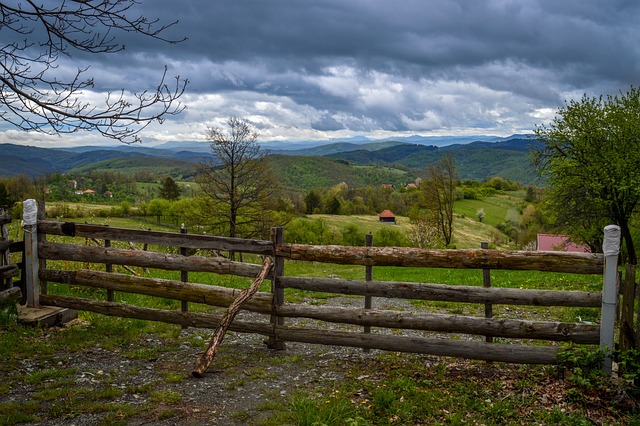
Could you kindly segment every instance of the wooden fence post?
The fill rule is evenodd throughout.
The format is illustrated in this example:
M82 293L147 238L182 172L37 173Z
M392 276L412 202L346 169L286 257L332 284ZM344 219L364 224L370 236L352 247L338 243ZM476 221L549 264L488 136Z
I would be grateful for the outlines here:
M9 235L6 227L6 223L10 223L10 217L6 215L4 209L0 208L0 241L5 241L7 245L6 248L1 251L0 254L2 258L0 261L0 265L5 266L10 265ZM0 286L0 290L3 287L7 289L13 287L13 281L11 277L7 277L4 281L3 286Z
M372 271L373 268L370 264L365 267L365 281L369 282L373 280ZM365 295L364 302L364 309L372 309L372 296L368 295ZM373 247L373 235L370 233L365 235L365 247ZM368 334L371 333L371 326L364 326L364 333ZM365 348L363 352L369 352L369 349Z
M605 354L602 370L605 374L612 375L612 352L614 348L614 343L615 325L617 310L618 288L617 282L618 272L618 258L620 246L620 227L616 225L609 225L604 228L604 237L603 250L605 258L603 277L602 310L600 332L600 348Z
M24 250L24 271L25 281L26 303L26 307L37 307L40 305L39 298L39 281L38 277L39 273L37 225L37 205L36 200L32 199L24 200L23 207Z
M491 288L491 277L489 269L483 269L483 288ZM485 303L485 318L493 318L493 312L491 303ZM481 242L481 248L485 250L489 248L488 242ZM493 336L486 336L485 338L487 343L493 342Z
M37 221L42 221L46 220L45 202L40 200L37 204ZM47 282L46 280L39 280L39 294L48 294ZM42 270L46 269L47 265L46 259L43 259L38 256L38 270ZM46 234L37 233L37 244L46 242Z
M110 302L114 302L115 300L115 292L112 290L107 289L107 301ZM105 272L110 273L114 272L113 271L113 265L110 263L105 263ZM106 248L110 248L111 246L111 240L109 239L105 239L104 242L104 247Z
M284 258L281 256L276 256L276 245L284 243L284 234L283 227L275 227L271 229L271 237L274 247L273 253L274 257L274 262L272 270L271 289L273 295L271 321L273 329L274 335L270 337L267 342L267 346L272 349L281 350L285 350L285 342L276 338L275 335L276 327L284 325L284 317L276 316L276 309L284 304L284 288L280 280L284 273Z
M188 270L181 270L181 282L188 282ZM188 312L188 301L181 301L181 312ZM180 255L187 256L189 250L185 247L180 247ZM183 223L181 226L180 233L183 234L187 234L187 229ZM182 325L182 329L189 328L185 325Z
M635 278L636 274L636 265L627 264L626 267L625 278L621 281L622 291L621 313L619 325L619 349L623 351L631 349L637 346L634 328L634 308L636 288Z

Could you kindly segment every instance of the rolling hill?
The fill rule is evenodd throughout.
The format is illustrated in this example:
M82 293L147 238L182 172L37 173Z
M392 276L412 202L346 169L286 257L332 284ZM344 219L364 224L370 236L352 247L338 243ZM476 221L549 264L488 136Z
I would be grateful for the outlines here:
M415 175L409 171L390 166L352 165L326 157L271 155L269 159L278 178L286 187L306 191L316 188L327 188L344 182L352 188L363 187L370 185L378 186L389 183L397 187L401 187L410 182L415 181Z
M282 181L289 187L303 189L331 186L344 181L353 187L371 184L392 183L396 185L403 185L422 175L427 165L449 154L453 156L458 173L462 179L481 180L495 176L501 176L525 184L536 181L535 172L530 168L529 153L532 141L521 137L507 139L461 143L440 147L423 143L426 139L416 143L410 138L400 140L337 142L288 150L268 148L270 159ZM58 149L33 147L10 144L0 144L0 176L9 176L21 174L34 177L57 173L86 173L93 170L117 172L131 174L142 171L157 175L192 176L196 165L207 155L208 144L200 142L186 143L165 144L159 147L148 147L123 145L107 147L82 147ZM301 146L292 143L291 147Z

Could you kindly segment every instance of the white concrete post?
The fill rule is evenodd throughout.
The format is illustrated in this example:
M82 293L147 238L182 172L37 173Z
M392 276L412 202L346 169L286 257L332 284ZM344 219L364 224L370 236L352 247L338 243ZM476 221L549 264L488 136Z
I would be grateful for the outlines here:
M604 228L604 236L603 251L605 258L605 263L603 277L602 307L600 331L600 348L605 354L602 369L605 374L612 375L612 352L614 348L614 339L618 297L618 258L620 246L620 227L616 225L609 225Z
M33 199L29 199L23 202L23 219L24 241L24 277L26 296L26 307L39 307L39 284L38 271L39 267L38 256L37 225L37 202Z

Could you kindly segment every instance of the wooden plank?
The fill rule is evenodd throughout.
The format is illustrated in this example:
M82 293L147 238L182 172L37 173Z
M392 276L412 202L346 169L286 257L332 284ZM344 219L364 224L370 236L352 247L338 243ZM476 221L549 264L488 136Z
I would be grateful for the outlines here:
M581 324L543 321L532 321L486 318L457 315L450 315L428 314L390 310L370 309L363 309L348 307L316 306L286 304L276 309L278 314L286 317L307 318L336 323L399 329L408 329L439 332L464 334L485 335L496 337L559 341L569 341L582 344L598 344L600 330L598 325Z
M482 360L526 364L557 364L558 347L497 344L488 344L484 342L454 341L390 335L354 333L286 327L278 327L274 330L273 325L236 320L229 327L231 331L254 333L269 336L275 334L278 339L294 342L379 349L390 351L420 353ZM42 295L42 304L96 312L106 315L157 321L202 328L216 328L222 316L216 315L154 309L116 303L62 296Z
M51 327L65 323L77 318L77 310L62 307L48 306L43 306L31 307L19 305L18 308L18 321L24 324L37 327ZM46 295L41 295L42 297L46 297Z
M195 256L188 257L175 254L169 254L110 248L84 246L46 242L40 245L39 254L43 259L58 260L65 260L83 262L124 265L167 270L185 270L201 272L212 272L220 274L230 274L245 277L256 277L261 269L260 265L250 264L230 261L224 258L214 258Z
M110 273L92 270L64 271L48 269L40 272L40 277L49 281L96 288L101 288L113 291L140 294L223 307L229 306L241 290L205 284L190 283L174 280L140 277L116 273ZM245 310L267 314L272 312L271 304L272 294L260 291L245 304Z
M118 228L101 225L85 224L69 222L39 221L38 226L39 231L48 234L73 236L89 238L104 239L178 247L201 249L231 251L268 255L273 255L273 243L265 240L251 240L205 235L185 234L157 231L151 231L135 229Z
M62 307L98 313L109 316L147 320L200 328L216 328L219 324L222 316L220 315L157 309L153 308L147 308L113 302L92 300L88 299L66 296L42 295L41 301L44 305ZM272 335L273 328L267 323L260 323L237 320L230 325L229 330L247 333L255 333L263 335Z
M321 292L352 295L368 295L382 297L474 303L484 304L488 303L497 304L547 306L588 307L601 307L601 293L572 291L536 290L526 290L507 288L488 288L469 286L460 286L424 283L376 281L372 282L325 278L291 277L282 277L281 281L285 287Z
M11 253L23 253L24 251L24 242L25 241L22 240L18 241L11 241L9 247L9 249Z
M355 333L322 330L296 329L286 327L275 329L277 338L289 341L327 345L357 347L371 349L378 349L397 352L420 353L440 356L457 357L471 359L522 364L556 364L559 348L548 346L536 346L503 344L456 340L433 339L391 335Z
M576 324L555 322L542 322L476 318L471 317L440 315L425 315L397 311L285 304L276 308L277 315L284 317L302 317L337 323L344 323L367 326L413 329L473 334L488 334L500 337L570 341L586 344L598 344L599 329L597 325ZM135 277L128 275L89 270L69 271L43 270L39 276L50 281L112 290L187 301L217 306L229 306L238 295L239 290L216 286L161 279ZM271 313L271 301L272 297L270 293L258 293L243 306L245 310L267 314Z
M20 269L19 271L18 265L13 264L10 264L6 265L0 266L0 280L6 280L19 275L20 273Z
M602 274L604 263L602 254L582 253L514 251L472 249L468 250L430 250L402 247L367 247L329 246L290 244L278 244L276 248L276 254L292 260L297 260L356 265L443 268L503 269L510 270L533 270L582 274Z
M7 303L16 303L20 301L22 297L22 293L20 287L12 287L0 292L0 305L3 305Z

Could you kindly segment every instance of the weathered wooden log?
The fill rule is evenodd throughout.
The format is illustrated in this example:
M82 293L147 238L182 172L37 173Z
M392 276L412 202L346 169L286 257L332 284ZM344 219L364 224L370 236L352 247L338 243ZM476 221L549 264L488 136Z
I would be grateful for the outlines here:
M183 256L175 254L171 254L137 251L112 248L84 246L46 242L39 245L38 252L40 257L51 260L67 260L72 261L124 265L171 270L183 270L205 272L212 272L220 274L231 274L246 277L256 277L261 269L260 265L233 262L222 258L211 258L196 256Z
M243 239L204 235L172 233L168 232L118 228L101 225L84 224L71 222L38 221L38 231L49 234L83 237L162 245L167 246L199 249L233 251L267 255L273 255L273 245L271 241L259 240L247 240Z
M20 272L19 269L18 265L14 264L7 264L9 265L4 265L0 266L0 280L5 280L5 279L14 277L18 276Z
M273 325L235 320L228 328L233 331L273 336L275 334L278 339L294 342L367 348L401 352L422 353L443 356L449 356L483 360L525 364L556 364L558 347L497 344L489 344L482 342L454 341L390 335L354 333L296 328L279 326L274 329ZM145 308L111 302L98 301L65 296L41 295L41 304L95 312L106 315L156 321L202 328L216 328L220 322L221 317L216 315Z
M92 300L83 298L54 295L41 295L40 300L42 305L62 307L71 309L94 312L109 316L155 321L192 327L214 329L219 325L222 315L186 312L141 307L114 302ZM230 326L228 330L245 333L255 333L263 335L271 335L273 330L269 324L236 320Z
M4 251L8 250L12 243L12 242L13 241L0 239L0 251Z
M22 240L18 241L11 241L9 247L8 247L11 253L20 253L24 252L24 242L25 241Z
M402 247L367 247L329 246L290 244L278 244L276 248L276 255L285 257L292 260L297 260L370 266L392 266L446 268L500 269L513 270L533 270L582 274L602 274L604 263L602 254L582 253L513 251L473 249L467 250L431 250Z
M1 214L0 215L0 225L5 225L11 223L12 219L10 215L3 213Z
M507 288L489 288L469 286L404 282L360 281L329 278L280 277L282 284L286 287L312 291L352 295L368 295L378 297L384 297L457 302L484 304L488 303L495 304L578 307L601 307L601 293L571 291L539 290L526 290Z
M569 341L585 344L594 344L598 342L599 327L594 325L552 322L540 322L498 319L489 320L482 318L442 315L427 315L387 310L366 310L337 307L298 305L288 303L276 309L277 315L285 317L302 317L337 323L344 323L367 326L425 330L485 335L492 335L498 337ZM240 290L208 285L161 279L133 277L128 275L86 270L72 271L40 270L40 278L44 280L111 290L206 304L214 306L229 306L239 294ZM271 312L271 294L258 292L244 304L243 309L266 314Z
M390 335L355 333L321 330L297 329L286 327L278 327L275 331L276 337L283 340L316 344L356 347L370 349L378 349L397 352L419 353L479 360L523 364L556 364L559 348L550 346L537 346L502 344L471 341L436 339Z
M22 293L20 287L12 287L0 292L0 306L11 302L16 303L20 301L22 297Z
M318 306L286 304L276 309L277 314L286 317L309 318L328 322L387 328L420 330L438 332L483 335L498 337L558 341L569 341L582 344L598 344L600 331L597 325L555 322L530 321L476 317L456 315L429 314L375 309L363 309L343 307Z
M219 348L229 327L244 304L255 294L267 275L271 269L273 262L270 257L266 257L263 263L262 269L259 275L249 288L242 290L238 296L229 307L223 316L210 341L208 348L203 354L195 363L192 371L192 375L197 378L203 378L205 372L211 363Z
M140 294L189 302L201 303L213 306L228 307L242 290L211 285L143 277L135 277L130 275L89 270L66 271L48 269L40 271L39 278L49 281L98 288L102 288L113 291ZM257 292L244 306L245 310L267 314L271 313L271 294L266 292Z

